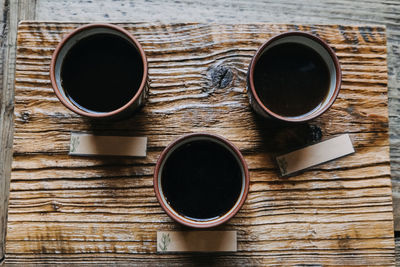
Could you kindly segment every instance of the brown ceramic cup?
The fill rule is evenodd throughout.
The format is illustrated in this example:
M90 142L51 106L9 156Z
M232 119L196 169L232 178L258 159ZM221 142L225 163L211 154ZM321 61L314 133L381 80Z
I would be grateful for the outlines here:
M247 92L250 104L256 113L268 119L275 119L288 122L302 122L310 120L319 116L329 109L334 102L339 92L341 84L341 70L338 58L330 46L319 37L303 32L288 32L273 37L266 42L258 49L249 66L247 77ZM258 62L268 62L267 58L263 58L268 50L275 48L275 50L271 50L270 54L277 50L277 46L290 44L292 43L299 44L309 48L319 56L326 65L324 69L327 69L326 82L327 85L325 98L317 105L307 112L294 116L290 116L271 110L271 106L268 106L262 98L263 96L262 87L259 81L257 88L255 75L269 75L267 71L260 66L267 66ZM286 86L281 83L293 84L293 78L288 75L282 75L287 78L279 80L278 86L273 90L281 90L280 86ZM301 55L294 53L292 60L296 61ZM275 64L279 64L279 58L271 63L273 69ZM302 101L308 101L307 99ZM305 104L311 104L309 102Z
M115 118L126 117L144 104L148 93L148 65L144 51L140 44L129 32L122 28L111 24L89 24L78 28L67 35L58 45L53 54L50 67L50 78L55 94L64 106L77 114L91 118ZM106 105L115 99L117 102L109 106L107 110L97 110L90 107L99 103ZM68 90L73 90L72 85L77 84L81 80L85 80L85 84L74 92L74 98L69 95ZM77 52L79 45L86 48L86 52L79 57ZM74 70L81 68L79 72L73 72L68 76L63 74L67 68ZM102 64L101 72L97 73L88 71ZM121 59L128 64L129 68L123 67L117 59ZM117 44L113 45L114 39L119 43L124 42L119 50ZM104 85L107 89L100 94L99 88ZM117 89L122 87L122 80L124 80L125 91ZM99 53L84 58L93 51ZM125 51L134 56L128 58ZM114 60L116 65L106 64ZM81 97L86 101L77 101ZM67 89L67 83L71 89ZM129 82L134 80L134 84Z
M163 209L172 219L186 226L197 228L208 228L222 224L234 216L242 206L247 196L249 188L249 172L245 161L239 150L231 143L221 136L203 133L187 134L176 140L166 147L157 161L154 174L154 188L156 196Z

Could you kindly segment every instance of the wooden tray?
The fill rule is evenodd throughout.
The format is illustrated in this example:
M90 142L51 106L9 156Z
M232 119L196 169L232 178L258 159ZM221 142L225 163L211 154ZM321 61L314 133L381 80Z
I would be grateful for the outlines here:
M151 86L149 99L144 108L130 119L118 122L92 122L70 112L55 97L49 79L49 64L54 49L62 37L81 24L72 23L24 22L19 25L15 91L15 119L14 156L10 189L6 252L7 262L78 262L156 264L252 265L287 264L394 265L393 223L388 134L386 45L385 27L368 26L247 24L243 25L130 23L121 25L139 39L149 59ZM251 178L250 191L245 205L233 219L217 230L238 230L238 252L227 254L156 254L156 230L187 230L171 220L160 207L153 191L152 176L156 160L165 146L183 134L200 131L221 134L239 147L249 165ZM256 116L249 107L245 89L247 66L259 45L275 34L294 30L310 32L326 40L337 52L343 71L343 83L338 99L329 111L309 124L297 125L278 124ZM314 168L294 177L280 178L272 155L320 138L320 132L325 137L349 132L356 150L355 154ZM147 158L77 157L68 156L70 131L80 131L120 135L149 136Z

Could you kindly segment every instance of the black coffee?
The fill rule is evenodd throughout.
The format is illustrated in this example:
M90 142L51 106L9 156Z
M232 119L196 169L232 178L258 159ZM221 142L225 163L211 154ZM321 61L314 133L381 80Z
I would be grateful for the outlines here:
M65 57L61 69L61 74L62 86L67 96L76 106L87 111L102 112L109 112L118 109L128 102L135 94L140 86L143 74L143 63L139 53L135 46L125 39L121 37L111 34L95 34L81 40L71 48Z
M254 84L260 99L266 107L276 114L284 116L291 117L303 115L311 111L320 106L325 99L329 91L330 81L330 77L329 70L325 62L319 54L312 49L304 45L297 43L283 43L275 46L266 51L259 59L255 66L254 79Z
M196 220L207 220L220 217L228 212L235 204L239 197L242 186L242 180L241 169L238 162L232 154L225 148L221 145L210 141L203 140L201 141L194 141L184 145L175 150L165 163L162 173L161 183L164 195L172 208L182 216Z

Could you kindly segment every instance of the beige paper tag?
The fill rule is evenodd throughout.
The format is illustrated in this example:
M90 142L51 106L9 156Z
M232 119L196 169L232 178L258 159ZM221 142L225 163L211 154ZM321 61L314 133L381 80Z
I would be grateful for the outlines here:
M157 252L237 252L237 231L159 231L157 234Z
M131 156L146 157L147 137L137 137L115 136L100 136L88 134L78 133L71 133L70 148L69 155L103 155L126 156Z
M350 138L348 134L344 134L333 138L310 146L291 152L287 154L276 157L276 159L282 175L288 175L307 168L332 160L343 156L351 154L355 152Z

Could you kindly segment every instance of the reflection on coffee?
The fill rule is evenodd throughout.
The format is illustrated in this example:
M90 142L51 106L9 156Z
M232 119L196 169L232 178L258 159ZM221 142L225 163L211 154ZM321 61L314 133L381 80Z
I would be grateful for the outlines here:
M241 168L237 159L233 156L231 152L221 145L211 141L205 140L198 140L182 145L175 150L166 161L162 171L161 184L163 193L170 206L179 214L190 219L202 221L217 218L227 213L235 204L239 198L242 187L242 175Z
M111 34L96 34L82 39L70 49L66 55L61 68L61 81L66 95L70 101L80 108L89 112L109 112L117 109L125 105L134 96L141 84L143 73L143 64L140 54L133 44L121 37Z
M298 43L283 43L270 48L261 55L255 67L254 76L254 85L260 99L267 108L278 115L289 117L294 117L306 114L318 108L324 101L328 94L330 85L330 75L328 67L324 60L317 52L305 45Z

